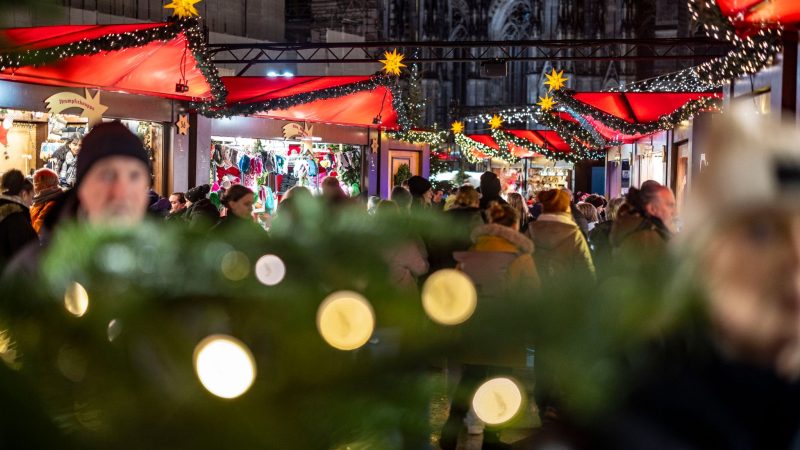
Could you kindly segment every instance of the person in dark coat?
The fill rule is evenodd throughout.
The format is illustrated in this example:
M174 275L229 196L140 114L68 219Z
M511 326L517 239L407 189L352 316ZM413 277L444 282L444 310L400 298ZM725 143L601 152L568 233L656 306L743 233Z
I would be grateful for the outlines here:
M431 207L431 205L433 194L431 183L426 179L420 176L412 176L408 181L408 189L412 197L412 208L427 209Z
M75 170L75 186L59 198L53 209L45 218L43 226L47 236L58 234L58 224L67 221L77 221L97 226L129 227L137 225L145 218L148 202L147 190L150 184L150 160L139 138L118 121L95 125L83 141L82 149L78 154ZM4 276L23 274L34 276L38 273L39 261L43 247L37 242L28 244L6 267ZM42 239L42 245L47 246L50 239Z
M471 234L474 229L484 224L479 206L480 196L474 187L469 185L464 185L458 190L453 203L453 207L443 213L451 228L450 240L443 242L432 242L429 249L429 254L431 273L444 268L455 268L457 263L452 253L459 251L467 251L472 244Z
M186 222L193 226L202 226L202 223L209 227L213 226L218 222L220 217L219 212L207 197L210 191L210 185L204 184L188 190L185 195L188 206L184 214Z
M29 244L38 242L38 236L32 225L29 207L34 196L33 184L25 178L21 171L14 169L5 173L2 178L2 196L0 196L0 272L11 258L24 247Z
M500 180L495 173L487 171L482 174L480 178L480 184L479 188L481 196L479 207L484 217L484 222L488 224L488 219L485 212L494 201L501 204L507 204L507 201L501 197L502 186Z

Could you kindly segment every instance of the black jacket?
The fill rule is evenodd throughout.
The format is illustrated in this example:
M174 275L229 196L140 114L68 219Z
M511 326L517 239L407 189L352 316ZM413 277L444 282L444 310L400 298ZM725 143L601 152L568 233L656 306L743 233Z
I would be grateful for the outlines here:
M22 203L15 197L4 196L0 196L0 272L14 255L24 247L29 244L38 241L38 236L32 225L29 208Z
M187 208L185 214L186 221L192 226L196 226L203 223L208 227L214 226L220 219L219 211L210 200L206 198L202 198Z

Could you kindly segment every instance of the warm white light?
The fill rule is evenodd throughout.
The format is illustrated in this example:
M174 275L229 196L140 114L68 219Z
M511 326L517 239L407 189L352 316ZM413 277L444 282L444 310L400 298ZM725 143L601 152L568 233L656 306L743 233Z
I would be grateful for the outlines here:
M268 77L277 77L278 75L278 73L274 71L268 71L267 74Z
M288 71L284 71L282 75L284 77L290 78L294 76L294 74L293 73Z
M432 320L444 325L456 325L464 322L470 318L474 312L477 305L477 291L472 281L462 272L452 269L444 269L436 272L428 278L423 286L421 297L424 310Z
M108 338L111 343L121 334L122 330L122 325L119 319L112 319L109 323L107 329Z
M89 304L89 297L85 288L80 283L72 282L65 292L64 300L65 308L72 314L77 317L83 316L87 311Z
M508 378L501 377L491 379L485 382L479 387L474 396L472 402L472 407L479 419L491 425L496 425L501 424L510 420L518 413L522 405L522 392L518 384Z
M251 352L242 342L232 337L224 335L212 335L202 340L196 347L194 353L194 362L195 370L200 381L207 390L218 397L230 399L235 398L243 394L250 388L254 381L256 373L256 365Z
M284 263L277 255L264 255L256 261L255 270L256 277L263 285L272 286L276 285L282 281L286 272L286 268Z
M249 274L250 268L250 261L244 253L237 251L231 251L224 255L221 262L221 269L224 276L233 281L239 281L245 278Z
M4 127L7 131L13 127L13 123L14 121L12 116L8 115L7 115L3 121L2 123L3 129Z
M321 304L317 313L317 327L322 337L329 345L341 350L354 350L364 345L372 335L375 324L374 312L369 302L360 294L350 291L341 291L329 295Z

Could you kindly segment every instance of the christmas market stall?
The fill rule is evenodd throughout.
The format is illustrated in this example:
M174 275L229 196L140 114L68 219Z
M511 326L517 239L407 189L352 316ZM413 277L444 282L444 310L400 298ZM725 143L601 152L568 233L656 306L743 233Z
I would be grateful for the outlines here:
M183 19L165 23L114 25L74 25L5 29L0 31L0 118L3 124L0 128L0 173L14 168L29 173L37 168L48 166L58 171L64 185L71 185L69 165L79 150L79 141L92 125L104 120L119 119L142 139L151 156L155 189L162 194L187 187L179 169L187 165L185 142L171 127L181 114L192 101L214 104L224 99L224 88L206 54L202 31L196 20Z

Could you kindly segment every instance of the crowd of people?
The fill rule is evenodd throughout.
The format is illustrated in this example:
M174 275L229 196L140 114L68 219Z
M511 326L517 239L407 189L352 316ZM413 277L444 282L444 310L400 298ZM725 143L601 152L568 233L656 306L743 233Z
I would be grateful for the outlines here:
M438 214L450 221L455 238L443 244L410 234L402 245L386 249L385 256L392 280L399 289L417 290L426 276L442 268L455 268L469 275L483 298L502 296L507 285L523 286L528 291L540 291L565 279L593 282L611 276L615 262L632 258L666 258L676 235L676 201L671 189L651 180L630 189L624 198L606 199L599 195L572 194L567 188L540 191L527 201L518 193L503 195L499 178L492 172L482 174L479 187L465 184L446 195L421 176L414 176L392 190L390 199L349 199L334 177L325 178L319 199L332 208L358 207L376 216L390 215ZM59 185L61 175L45 167L35 172L30 180L14 169L3 175L0 202L0 265L6 276L35 273L39 257L62 222L70 221L127 227L141 222L148 214L165 222L205 228L211 232L223 231L237 223L257 224L253 232L262 232L269 227L271 216L253 213L254 193L242 185L231 185L217 198L206 184L162 198L152 194L149 160L139 139L117 121L96 126L85 138L74 162L74 187L64 192ZM791 238L796 223L785 207L797 203L796 199L782 197L773 182L765 181L759 190L728 195L727 211L718 210L712 201L706 209L730 220L698 220L690 237L712 239L705 241L686 239L710 266L709 292L720 330L722 353L739 361L778 366L780 374L798 375L798 328L793 318L799 306L796 284L781 282L781 292L764 291L764 281L786 273L793 280L800 259L782 254L797 248ZM708 252L714 236L726 236L733 232L733 242L745 248L736 255L758 255L762 245L770 246L782 266L761 262L774 271L757 270L756 275L741 277L741 260L722 259ZM293 187L279 204L277 214L296 214L294 203L313 196L307 188ZM757 318L768 313L771 318L754 328L722 299L736 296L740 306ZM794 185L764 157L760 160L765 180L773 175L789 189ZM454 448L458 427L442 434L441 448ZM771 205L784 208L780 214L753 218L748 212L761 211ZM795 156L781 153L775 164L789 164ZM709 182L710 189L725 190L724 182ZM454 405L451 411L467 413L469 407ZM723 286L732 282L741 289L733 293ZM732 247L713 247L727 255ZM773 352L766 356L759 352L768 346Z

